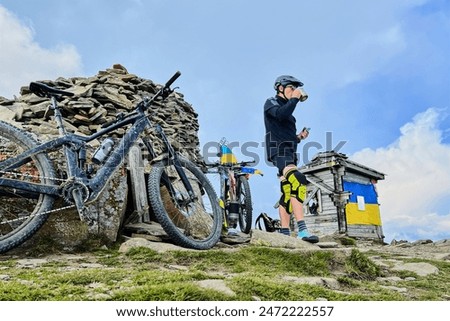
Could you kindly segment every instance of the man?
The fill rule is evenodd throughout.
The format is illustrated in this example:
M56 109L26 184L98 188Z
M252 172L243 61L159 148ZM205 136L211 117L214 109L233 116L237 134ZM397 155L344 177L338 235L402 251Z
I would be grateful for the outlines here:
M306 189L307 179L297 168L297 146L300 141L308 136L308 130L305 128L297 135L296 120L293 113L298 103L307 99L307 96L302 89L303 83L294 77L287 75L279 76L275 81L274 87L277 95L266 100L264 107L264 117L266 132L266 152L268 160L274 164L278 169L278 176L280 180L281 194L279 205L279 212L281 224L281 234L290 235L289 223L290 219L290 214L293 213L298 225L298 238L311 243L317 243L319 240L317 236L310 235L307 229L304 219L303 202L306 196Z

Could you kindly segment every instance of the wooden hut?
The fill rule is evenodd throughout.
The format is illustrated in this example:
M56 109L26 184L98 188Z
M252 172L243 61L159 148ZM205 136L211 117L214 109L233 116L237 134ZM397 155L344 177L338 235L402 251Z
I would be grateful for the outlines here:
M327 235L338 232L351 237L383 241L383 235L376 183L385 178L385 174L352 161L344 154L332 151L318 153L310 162L298 169L305 174L309 181L307 188L307 198L304 203L305 213L305 220L310 230L315 233Z

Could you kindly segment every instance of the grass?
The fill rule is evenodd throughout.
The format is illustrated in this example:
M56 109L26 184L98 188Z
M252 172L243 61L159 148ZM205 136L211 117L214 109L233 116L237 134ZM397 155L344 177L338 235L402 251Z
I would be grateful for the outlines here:
M354 278L361 279L373 280L377 277L382 276L380 268L374 263L365 255L359 251L353 248L349 257L346 261L346 267L349 274L351 276Z
M348 255L338 251L318 251L304 252L257 246L248 246L232 250L186 251L174 251L161 253L145 248L134 248L126 254L120 254L116 249L96 251L85 257L81 254L79 260L51 261L33 268L25 268L18 265L15 259L0 260L0 300L41 301L89 300L144 301L170 300L174 301L203 300L213 301L239 300L292 301L325 299L335 301L436 300L444 300L450 297L448 286L450 282L450 264L446 262L429 262L439 268L440 273L424 277L420 277L411 272L392 272L383 270L372 262L367 255L353 248ZM415 278L410 281L400 281L394 286L407 288L406 294L383 287L376 279L386 275ZM222 280L236 295L231 295L212 289L201 287L197 282L211 279ZM328 286L300 283L301 278L333 278L338 281L339 289ZM91 266L87 263L101 264L102 267Z
M450 263L441 261L427 260L408 259L404 262L426 262L436 266L439 270L439 274L431 274L426 277L420 277L412 272L402 274L397 271L398 275L415 278L415 280L407 281L403 281L399 283L399 286L403 286L407 288L412 288L415 290L413 298L411 299L425 301L431 301L442 300L444 295L446 300L450 300L450 291L449 287L450 281Z

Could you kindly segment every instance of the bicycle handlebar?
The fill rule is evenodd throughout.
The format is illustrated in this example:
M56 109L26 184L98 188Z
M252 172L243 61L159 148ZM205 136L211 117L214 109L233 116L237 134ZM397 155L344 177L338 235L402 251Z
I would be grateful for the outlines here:
M244 167L251 164L255 164L256 163L253 159L252 161L243 161L236 164L222 164L219 162L208 164L206 162L205 166L208 167L212 168L219 167L224 167L235 168Z
M29 86L30 91L37 95L41 97L62 96L74 96L74 93L52 87L42 83L38 82L31 82ZM143 102L143 106L147 107L157 98L161 95L164 99L174 91L169 88L174 82L181 74L180 70L175 72L175 73L166 83L154 96L152 99L148 99L144 98ZM125 115L121 113L114 120L107 122L101 126L105 128L119 121L134 115L132 113Z
M238 164L241 166L254 165L256 163L255 160L251 160L253 161L243 161Z
M181 71L177 71L166 83L155 95L151 98L144 96L143 100L136 106L136 109L143 108L143 109L147 109L155 100L161 96L162 96L164 99L174 91L170 89L171 84L181 75ZM124 115L122 114L120 118L118 114L116 118L102 125L102 128L106 128L115 123L126 118L133 116L133 113L128 113L130 114Z
M168 96L174 91L170 89L171 84L181 75L181 72L177 71L166 83L152 98L144 97L143 104L144 108L146 108L152 104L155 100L161 96L164 99Z
M179 71L177 71L166 83L164 87L166 88L171 86L174 81L181 75L181 72Z

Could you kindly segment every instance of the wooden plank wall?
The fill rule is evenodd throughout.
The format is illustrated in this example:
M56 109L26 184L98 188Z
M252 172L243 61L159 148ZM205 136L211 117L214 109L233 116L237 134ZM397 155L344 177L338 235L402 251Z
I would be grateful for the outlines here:
M127 163L130 174L131 185L133 198L133 202L135 213L133 213L137 218L138 222L150 222L148 196L146 187L147 185L145 173L144 162L141 149L139 148L139 144L137 144L131 148L128 156ZM137 142L142 144L140 138Z
M382 228L381 226L369 225L348 225L347 231L347 235L351 237L369 239L377 239L381 241L383 241L384 237L383 233Z
M332 234L338 231L338 220L336 207L331 196L331 192L321 188L321 196L322 202L321 206L320 211L317 215L313 215L309 214L309 211L305 210L305 221L307 225L309 230L313 233L322 234ZM318 178L325 184L333 188L334 188L334 181L333 176L330 170L320 172L313 174ZM315 185L309 184L306 191L310 192L315 189Z

